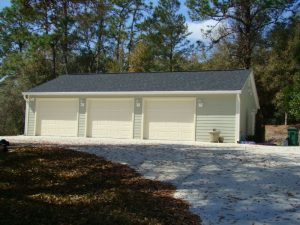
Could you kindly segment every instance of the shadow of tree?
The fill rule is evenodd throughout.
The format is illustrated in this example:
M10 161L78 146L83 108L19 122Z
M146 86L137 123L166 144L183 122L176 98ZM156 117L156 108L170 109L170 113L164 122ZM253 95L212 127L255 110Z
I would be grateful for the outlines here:
M53 224L123 224L200 224L200 218L190 213L188 203L172 197L175 190L174 186L162 182L149 180L142 177L135 171L127 166L107 161L100 157L96 157L92 155L73 151L50 147L18 148L4 157L0 165L0 224L10 225L25 224L36 225Z

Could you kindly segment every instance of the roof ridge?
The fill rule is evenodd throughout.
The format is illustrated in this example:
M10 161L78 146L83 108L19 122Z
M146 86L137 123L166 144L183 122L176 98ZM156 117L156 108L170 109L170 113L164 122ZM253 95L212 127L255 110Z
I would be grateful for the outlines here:
M210 69L205 70L191 71L158 71L140 72L127 72L129 71L124 72L114 73L115 72L101 73L81 73L63 74L59 76L68 76L85 75L114 75L131 74L152 74L169 73L192 73L199 72L197 73L212 72L221 72L238 71L242 71L251 70L249 69L242 68L238 68L236 69L226 69L228 70L222 69L214 69L210 70Z

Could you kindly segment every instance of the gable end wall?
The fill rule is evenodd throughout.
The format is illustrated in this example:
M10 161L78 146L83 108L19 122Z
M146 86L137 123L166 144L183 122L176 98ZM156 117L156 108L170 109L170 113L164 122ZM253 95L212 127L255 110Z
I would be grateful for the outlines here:
M249 77L246 82L244 88L243 86L242 92L240 96L241 97L240 116L240 132L241 140L245 138L249 135L254 135L254 132L255 116L257 109L256 105L250 77Z

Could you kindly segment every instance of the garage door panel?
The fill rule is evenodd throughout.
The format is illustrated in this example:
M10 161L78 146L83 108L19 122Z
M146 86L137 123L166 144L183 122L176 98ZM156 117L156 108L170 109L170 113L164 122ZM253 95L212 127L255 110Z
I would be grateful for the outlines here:
M128 121L129 117L132 115L130 111L129 113L127 109L127 112L124 110L123 114L122 111L95 111L91 114L93 118L93 119L97 120L101 120L101 122L106 123L104 122L109 123L120 122L124 121L124 122Z
M146 100L145 114L146 114L144 135L146 139L171 140L194 140L194 116L195 106L194 100Z
M48 122L53 121L51 122L60 121L70 121L72 122L77 119L77 114L74 113L74 115L72 112L68 113L60 113L58 112L54 114L48 113L43 113L43 119L46 121L50 121ZM60 110L59 108L58 110Z
M89 109L88 113L89 117L89 122L88 127L89 131L88 135L91 137L110 138L132 138L133 130L133 100L129 99L123 100L115 100L89 100Z
M150 118L152 119L148 122L159 122L166 125L171 126L173 125L177 127L178 123L184 124L185 123L189 124L195 120L191 117L186 117L180 116L183 114L184 116L184 113L180 113L172 111L168 112L156 111L158 112L152 113L153 112L148 112L148 118ZM170 113L172 113L171 115L167 115ZM191 112L190 114L192 114Z
M78 118L77 120L78 114L78 100L74 99L69 100L42 100L38 101L37 120L37 135L46 136L77 136Z

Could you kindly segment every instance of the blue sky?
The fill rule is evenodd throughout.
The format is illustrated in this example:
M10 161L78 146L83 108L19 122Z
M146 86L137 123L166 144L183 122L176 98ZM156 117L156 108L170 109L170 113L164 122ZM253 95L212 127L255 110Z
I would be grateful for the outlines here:
M212 25L216 22L212 21L205 21L200 23L194 22L192 22L188 15L188 10L186 6L185 5L185 0L179 0L181 3L181 8L179 12L185 15L189 32L191 32L191 34L189 37L189 39L193 42L199 40L206 42L208 41L204 34L201 30L207 30L209 25L210 26ZM0 0L0 10L10 5L10 0ZM158 2L158 0L151 0L155 3L154 4Z
M0 0L0 9L4 8L5 7L10 5L10 0Z

